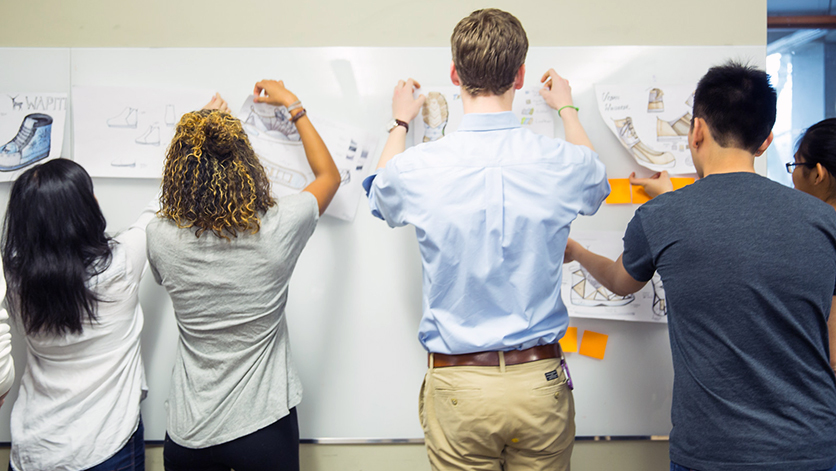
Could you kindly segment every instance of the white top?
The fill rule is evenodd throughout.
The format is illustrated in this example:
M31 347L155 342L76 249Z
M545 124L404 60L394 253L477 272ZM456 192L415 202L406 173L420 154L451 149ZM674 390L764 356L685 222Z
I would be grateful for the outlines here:
M0 396L8 393L14 381L15 373L14 365L11 353L11 339L10 326L8 322L9 316L6 308L0 308ZM0 299L5 298L6 286L2 266L0 263Z
M98 296L109 301L98 304L97 322L85 322L83 332L79 334L26 336L27 350L27 365L21 381L20 391L11 414L12 445L9 464L16 470L81 470L100 464L111 457L122 448L138 427L141 399L146 388L140 349L140 336L143 324L143 316L138 297L139 284L146 262L145 226L155 217L156 202L147 207L131 227L114 238L111 264L104 272L90 282Z

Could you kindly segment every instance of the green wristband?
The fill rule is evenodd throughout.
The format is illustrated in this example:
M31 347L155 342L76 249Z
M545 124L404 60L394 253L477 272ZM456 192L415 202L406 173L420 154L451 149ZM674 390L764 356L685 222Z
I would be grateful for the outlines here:
M562 107L557 110L559 117L563 118L562 117L561 114L560 114L562 110L567 108L571 108L577 111L579 111L579 108L575 106L571 105L567 105Z

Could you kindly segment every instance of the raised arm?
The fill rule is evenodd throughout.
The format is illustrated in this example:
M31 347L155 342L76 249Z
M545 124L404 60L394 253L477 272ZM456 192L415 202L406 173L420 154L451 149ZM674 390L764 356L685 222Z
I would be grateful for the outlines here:
M414 91L421 86L411 78L406 81L400 80L394 90L392 105L392 115L394 120L409 124L417 115L423 105L425 99L424 95L420 95L417 99L413 97ZM405 126L397 125L390 130L388 139L383 149L377 168L383 168L391 158L405 150L407 130Z
M340 183L340 174L325 144L306 115L306 111L300 106L294 106L299 100L294 94L285 88L282 81L263 80L255 84L254 93L256 103L267 103L272 105L289 107L292 118L300 135L308 162L316 179L303 190L314 195L318 203L320 215L326 210L338 188Z
M594 148L579 120L578 111L573 106L573 101L571 93L571 88L568 81L556 73L554 69L550 69L541 77L541 82L544 84L540 91L541 94L549 106L558 112L559 117L563 120L565 133L565 138L567 142L577 145L583 145L594 151Z
M623 296L634 293L642 289L647 283L635 279L625 270L621 256L615 261L592 252L582 246L571 238L568 241L564 257L564 263L577 261L597 280L608 289L619 296Z

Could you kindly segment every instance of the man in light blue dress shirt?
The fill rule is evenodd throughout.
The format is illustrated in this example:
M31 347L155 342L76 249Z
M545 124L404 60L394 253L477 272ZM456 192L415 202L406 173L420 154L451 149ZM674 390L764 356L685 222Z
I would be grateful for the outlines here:
M571 223L579 214L594 214L609 192L605 170L580 124L568 82L551 69L543 77L541 94L563 119L567 140L547 138L522 128L511 110L515 91L523 86L528 40L518 19L498 9L476 10L457 25L451 38L453 54L451 81L460 87L465 115L457 131L440 139L404 150L408 124L420 111L425 97L412 98L414 89L420 86L411 79L395 87L393 106L394 120L375 175L364 181L372 213L392 226L414 225L423 261L423 313L418 336L429 354L429 369L422 389L420 410L431 466L440 470L503 469L568 469L574 438L574 404L567 374L564 370L558 342L568 328L568 315L560 295L563 256Z

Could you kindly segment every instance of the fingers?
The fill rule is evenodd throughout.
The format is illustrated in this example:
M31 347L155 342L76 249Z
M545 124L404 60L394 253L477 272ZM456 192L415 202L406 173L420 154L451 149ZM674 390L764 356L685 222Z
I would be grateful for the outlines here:
M411 78L410 77L407 81L407 85L411 87L413 90L416 89L421 88L421 86L418 82Z
M417 97L416 102L419 107L423 106L424 103L426 98L425 95L422 94Z
M541 77L540 82L542 83L546 82L549 77L550 77L552 73L556 73L553 68L545 72L543 76Z

